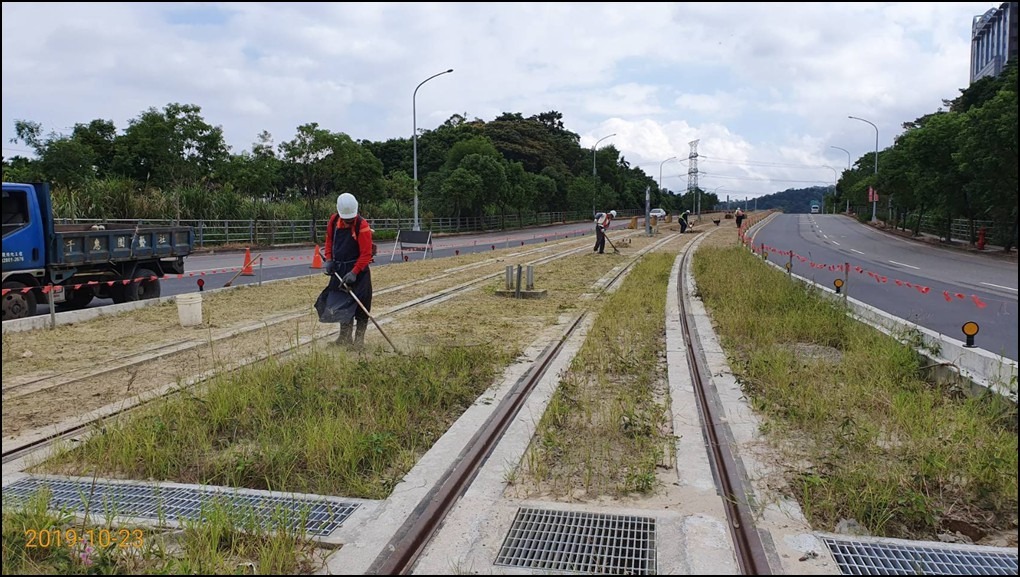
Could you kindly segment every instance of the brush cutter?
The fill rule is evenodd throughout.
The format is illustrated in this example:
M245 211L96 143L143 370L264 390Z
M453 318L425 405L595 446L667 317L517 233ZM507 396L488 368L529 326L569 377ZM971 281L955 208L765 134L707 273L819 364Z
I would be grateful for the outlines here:
M340 281L341 287L347 291L361 309L377 328L382 335L398 355L400 352L383 330L376 320L365 307L361 301L356 295L353 290L344 283L340 274L335 272L333 273Z
M620 252L615 245L611 240L608 235L609 234L605 234L605 239L608 241L614 252L614 254L620 254Z
M245 268L249 266L261 257L261 252L259 254L247 261L235 275L225 284L223 288L230 287L235 280L244 272Z

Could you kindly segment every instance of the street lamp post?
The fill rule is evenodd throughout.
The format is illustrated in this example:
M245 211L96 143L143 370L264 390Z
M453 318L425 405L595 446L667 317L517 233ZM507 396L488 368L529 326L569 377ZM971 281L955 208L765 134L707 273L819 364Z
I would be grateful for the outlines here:
M875 149L874 172L876 179L877 179L878 169L878 161L879 131L877 126L873 123L865 119L853 116L848 116L848 118L858 120L869 124L874 128L876 136L875 141ZM877 217L876 213L877 209L877 201L872 197L872 215L871 222L877 222ZM877 187L877 182L875 184Z
M447 70L433 75L419 83L413 94L412 101L413 127L413 163L414 215L413 231L420 231L419 210L418 181L417 158L417 138L416 115L416 95L419 88L428 81L438 76L453 72L452 68Z
M849 150L836 146L829 146L832 148L840 150L846 153L848 158L847 167L848 172L851 168L851 154ZM849 199L847 196L846 201L846 213L849 213ZM835 214L835 207L834 212Z
M700 187L697 191L698 195L696 202L696 208L697 214L699 218L700 223L701 210L700 195ZM713 190L711 194L716 194L717 191L724 187L724 185L720 185ZM729 207L727 202L727 211Z
M614 133L598 139L592 148L593 152L593 168L592 172L593 176L593 216L596 211L595 200L595 196L597 192L597 185L596 162L596 150L598 145L601 141L617 135Z
M663 165L667 162L671 160L674 160L678 157L674 156L665 160L660 163L659 179L658 183L660 192L661 194L662 188L662 173Z
M834 167L827 165L824 166L833 171L834 175L833 194L833 213L835 213L835 196L838 179L838 171Z

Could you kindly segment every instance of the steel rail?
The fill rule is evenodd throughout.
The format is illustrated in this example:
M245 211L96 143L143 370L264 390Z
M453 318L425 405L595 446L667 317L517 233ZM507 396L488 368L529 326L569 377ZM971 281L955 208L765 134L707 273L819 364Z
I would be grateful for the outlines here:
M684 303L684 277L687 269L690 252L686 251L682 257L677 287L680 324L685 344L686 354L700 413L710 463L722 497L736 551L737 560L743 575L770 575L771 570L763 544L757 532L738 466L726 440L726 416L718 414L710 400L703 377L703 364L695 348L695 335L691 329L690 315Z

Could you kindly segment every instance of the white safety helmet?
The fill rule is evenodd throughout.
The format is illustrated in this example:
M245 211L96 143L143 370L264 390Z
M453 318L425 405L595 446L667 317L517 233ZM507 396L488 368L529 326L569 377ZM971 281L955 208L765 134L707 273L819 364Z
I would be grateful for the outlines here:
M342 193L337 198L337 211L340 218L345 219L351 219L356 217L358 213L358 203L354 195L347 193Z
M609 214L614 218L617 216L617 212L615 210L611 210Z

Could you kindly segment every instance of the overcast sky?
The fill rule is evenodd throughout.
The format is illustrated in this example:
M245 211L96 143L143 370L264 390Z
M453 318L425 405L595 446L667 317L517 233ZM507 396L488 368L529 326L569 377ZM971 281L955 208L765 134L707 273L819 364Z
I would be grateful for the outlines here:
M46 132L70 133L71 126L98 118L112 120L120 131L149 107L160 109L172 102L198 105L206 122L221 127L233 153L250 150L260 131L270 131L276 144L292 139L298 125L314 122L329 130L372 141L411 136L414 127L432 130L454 114L490 121L505 111L530 116L553 110L561 112L566 129L581 135L581 146L613 144L631 165L639 167L673 191L687 190L690 142L697 140L699 183L703 189L736 199L833 182L834 173L847 167L847 149L853 160L875 148L875 128L848 115L864 118L878 126L879 148L890 146L904 123L933 112L968 85L971 22L999 2L887 3L53 3L3 2L3 156L30 153L24 144L11 144L15 120L39 121ZM451 67L455 72L431 79L413 96L418 83Z

